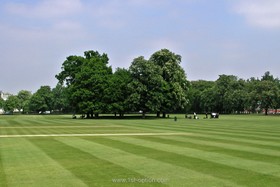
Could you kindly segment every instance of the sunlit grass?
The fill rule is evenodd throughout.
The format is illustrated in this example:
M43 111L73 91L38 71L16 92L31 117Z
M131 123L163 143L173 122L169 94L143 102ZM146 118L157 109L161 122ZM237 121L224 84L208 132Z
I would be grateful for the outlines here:
M200 120L186 119L181 115L171 115L169 119L157 119L153 118L143 119L105 119L71 119L71 116L38 116L24 116L20 115L12 116L2 116L0 118L0 186L145 186L277 186L280 182L280 118L276 116L258 116L236 115L222 116L218 119L203 119L204 115L200 115ZM32 137L32 135L44 135L44 137ZM29 135L29 137L16 137L19 135ZM174 121L175 116L179 119Z

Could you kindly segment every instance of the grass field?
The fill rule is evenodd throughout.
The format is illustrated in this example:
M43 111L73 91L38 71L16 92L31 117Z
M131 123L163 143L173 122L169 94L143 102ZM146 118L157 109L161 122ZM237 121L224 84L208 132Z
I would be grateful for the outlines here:
M219 119L210 119L190 120L177 115L178 119L176 122L172 119L130 119L124 120L102 119L98 120L76 119L71 119L71 116L6 116L0 115L0 186L107 186L251 186L280 186L280 117L274 116L223 116Z

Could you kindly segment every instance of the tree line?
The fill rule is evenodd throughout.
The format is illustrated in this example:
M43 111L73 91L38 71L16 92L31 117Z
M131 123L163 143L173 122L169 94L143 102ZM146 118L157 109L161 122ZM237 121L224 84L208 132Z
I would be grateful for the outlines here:
M260 79L256 78L251 78L247 80L241 79L233 75L220 75L216 81L208 81L204 80L192 81L188 81L184 70L181 66L181 56L172 52L167 49L162 49L152 54L148 60L141 56L133 59L129 68L118 68L113 72L112 68L109 64L109 59L106 53L101 54L97 51L85 51L83 56L68 56L62 64L61 72L56 75L58 82L55 88L48 86L41 86L33 95L30 91L22 90L16 95L9 96L7 100L0 99L0 108L2 108L7 112L16 110L25 113L44 113L48 111L60 113L75 113L84 114L87 118L97 117L102 113L112 113L121 116L129 112L141 112L144 118L146 113L156 113L158 117L165 117L167 113L179 112L184 113L190 113L194 112L199 113L211 112L228 113L250 113L259 112L265 110L266 115L270 108L276 109L280 107L280 81L267 71Z
M247 80L241 79L233 75L220 75L216 81L210 81L200 80L191 82L192 87L189 94L191 103L189 110L193 111L197 111L199 113L210 111L215 111L221 113L253 113L260 112L264 111L267 116L269 109L274 109L276 114L280 106L280 80L272 75L268 72L265 72L261 79L255 78L251 78Z
M68 56L62 65L61 72L56 75L58 82L57 86L52 89L48 86L43 86L32 95L29 91L29 95L24 108L18 101L19 96L10 96L4 104L5 111L9 111L13 108L23 112L40 112L42 113L46 111L69 112L84 114L87 118L96 117L101 113L114 113L122 116L128 112L141 112L144 118L146 113L150 112L157 113L157 117L161 115L165 117L167 113L185 109L189 102L188 94L190 83L187 79L184 69L180 66L181 60L181 56L172 52L167 49L162 49L152 54L150 58L146 60L142 55L134 59L128 69L122 68L118 68L113 72L111 66L109 66L109 59L106 53L101 54L97 51L88 51L84 52L84 56Z

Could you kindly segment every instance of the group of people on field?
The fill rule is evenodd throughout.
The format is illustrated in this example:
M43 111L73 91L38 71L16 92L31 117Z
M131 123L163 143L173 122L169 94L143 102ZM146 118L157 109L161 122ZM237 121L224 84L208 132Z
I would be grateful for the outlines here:
M210 117L213 118L219 118L219 113L210 113ZM194 112L193 117L193 119L199 119L199 118L196 113L197 112ZM207 112L206 111L204 119L208 119L208 117L209 113ZM185 118L192 119L192 117L187 115L186 113Z

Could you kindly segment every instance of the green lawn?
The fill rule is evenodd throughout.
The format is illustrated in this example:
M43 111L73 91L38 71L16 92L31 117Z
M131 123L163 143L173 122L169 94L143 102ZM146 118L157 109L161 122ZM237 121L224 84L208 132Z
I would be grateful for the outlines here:
M124 120L102 119L98 120L76 119L71 119L71 116L23 116L19 115L11 116L0 115L0 186L98 186L225 186L279 186L280 182L280 116L223 116L219 119L209 119L191 120L179 115L177 122L173 120L174 115L169 119L130 119Z

